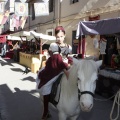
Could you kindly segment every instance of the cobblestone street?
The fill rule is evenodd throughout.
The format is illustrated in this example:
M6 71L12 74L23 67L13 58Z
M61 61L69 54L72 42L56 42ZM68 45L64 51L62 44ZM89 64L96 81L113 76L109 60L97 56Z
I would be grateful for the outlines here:
M12 60L0 58L0 101L0 120L40 120L42 113L42 105L39 98L39 94L35 91L35 88L36 84L34 78L35 80L36 75L30 72L27 74L23 74L23 72L22 72L25 68ZM112 107L112 103L114 102L109 100L106 102L96 101L95 99L94 106L91 112L87 113L81 112L79 117L78 120L110 120L110 114ZM50 111L50 112L52 115L52 117L47 120L58 120L57 111L51 108ZM97 95L97 97L103 99L102 97ZM116 114L116 109L115 112Z

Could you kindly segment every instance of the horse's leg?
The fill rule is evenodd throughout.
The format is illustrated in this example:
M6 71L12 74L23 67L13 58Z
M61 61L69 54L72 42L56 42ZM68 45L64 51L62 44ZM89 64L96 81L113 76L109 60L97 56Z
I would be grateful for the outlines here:
M79 115L74 115L76 116L70 117L70 120L77 120L78 116Z
M66 120L67 119L67 115L64 114L66 113L60 112L59 111L58 118L59 116L59 120Z

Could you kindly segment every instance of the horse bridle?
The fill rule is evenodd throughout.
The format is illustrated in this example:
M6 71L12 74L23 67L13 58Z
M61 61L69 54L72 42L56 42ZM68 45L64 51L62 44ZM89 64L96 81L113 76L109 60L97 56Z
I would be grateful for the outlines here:
M95 96L94 93L93 93L89 91L83 91L81 92L78 87L78 99L80 100L81 95L86 94L90 94L93 98Z

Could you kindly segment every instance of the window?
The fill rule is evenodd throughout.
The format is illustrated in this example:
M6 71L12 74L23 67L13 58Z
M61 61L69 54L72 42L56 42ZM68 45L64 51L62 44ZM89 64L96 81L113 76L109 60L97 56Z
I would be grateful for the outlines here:
M53 36L53 29L48 29L47 31L46 29L46 34L52 36Z
M35 20L35 15L34 4L32 4L32 20Z
M54 7L53 9L54 4L54 0L49 0L49 12L53 12L53 11Z
M79 2L79 0L70 0L71 4L73 4L77 2Z

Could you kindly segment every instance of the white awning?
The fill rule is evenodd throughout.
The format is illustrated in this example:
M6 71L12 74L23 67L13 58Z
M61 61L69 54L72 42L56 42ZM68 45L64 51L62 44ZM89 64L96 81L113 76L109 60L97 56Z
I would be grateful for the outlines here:
M56 37L55 36L45 35L47 34L38 33L34 31L24 31L23 34L27 36L33 35L34 37L44 39L42 40L46 40L55 41L56 39Z
M32 35L33 36L37 38L41 38L42 42L42 45L46 43L49 44L57 39L56 38L55 36L45 35L47 34L38 33L34 31L23 31L23 35L30 36Z
M22 41L20 40L26 41L26 37L24 37L12 36L9 35L5 38L8 40L13 40Z

